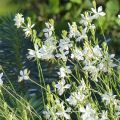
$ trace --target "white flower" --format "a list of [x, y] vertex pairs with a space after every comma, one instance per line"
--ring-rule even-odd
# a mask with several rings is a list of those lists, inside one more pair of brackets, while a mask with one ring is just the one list
[[116, 67], [117, 65], [113, 63], [113, 59], [115, 56], [115, 54], [110, 54], [112, 55], [108, 55], [108, 60], [107, 58], [108, 62], [108, 66], [111, 67]]
[[113, 61], [113, 59], [115, 55], [115, 54], [108, 55], [110, 54], [106, 53], [100, 62], [100, 64], [98, 66], [99, 69], [104, 72], [109, 72], [109, 68], [110, 69], [117, 66]]
[[115, 100], [116, 95], [113, 95], [111, 91], [110, 93], [106, 93], [101, 96], [102, 97], [102, 101], [106, 103], [107, 106], [109, 104], [112, 103], [114, 104], [116, 99]]
[[98, 77], [99, 70], [95, 65], [94, 67], [93, 63], [88, 62], [83, 69], [84, 70], [87, 72], [89, 72], [91, 75], [93, 80], [97, 82], [98, 81], [97, 77]]
[[96, 111], [93, 109], [92, 108], [90, 104], [87, 104], [85, 108], [82, 108], [81, 106], [80, 111], [82, 114], [81, 116], [82, 120], [98, 120], [98, 118], [96, 114]]
[[102, 57], [102, 52], [100, 47], [98, 46], [100, 45], [96, 45], [93, 49], [93, 52], [96, 57]]
[[47, 60], [52, 59], [54, 58], [54, 54], [53, 54], [56, 48], [56, 43], [57, 43], [55, 38], [54, 37], [50, 37], [45, 40], [43, 45], [42, 46], [39, 50], [39, 54], [41, 59], [43, 60]]
[[18, 76], [18, 82], [20, 82], [24, 80], [28, 80], [29, 79], [29, 75], [30, 71], [29, 73], [28, 69], [23, 69], [25, 70], [20, 70], [20, 76]]
[[102, 111], [100, 120], [108, 120], [107, 113], [107, 111]]
[[[71, 105], [74, 106], [76, 106], [78, 102], [75, 95], [74, 94], [73, 92], [72, 95], [68, 96], [70, 97], [65, 100]], [[81, 99], [81, 98], [80, 97], [80, 99]]]
[[35, 50], [29, 49], [27, 50], [29, 50], [27, 58], [29, 59], [33, 58], [37, 58], [35, 57], [40, 58], [41, 58], [39, 47], [36, 43], [34, 46]]
[[47, 38], [51, 37], [54, 30], [54, 26], [49, 22], [47, 22], [45, 23], [46, 27], [46, 28], [43, 29], [44, 34], [46, 38]]
[[23, 27], [23, 31], [25, 32], [25, 36], [28, 37], [30, 37], [32, 34], [32, 28], [33, 28], [35, 24], [31, 25], [29, 22], [26, 27]]
[[41, 59], [46, 60], [53, 59], [54, 58], [54, 54], [53, 53], [55, 49], [56, 48], [52, 46], [48, 46], [44, 45], [40, 48], [39, 52], [41, 57]]
[[58, 118], [56, 115], [56, 104], [55, 106], [51, 106], [47, 105], [46, 108], [45, 112], [44, 110], [43, 113], [43, 114], [46, 119], [47, 120], [57, 120]]
[[65, 86], [65, 80], [63, 79], [60, 81], [55, 85], [57, 89], [58, 93], [60, 96], [64, 93], [65, 89], [68, 89], [72, 86], [70, 84], [66, 84]]
[[118, 15], [118, 18], [120, 18], [120, 15]]
[[71, 26], [69, 22], [68, 24], [69, 28], [69, 38], [73, 38], [72, 37], [74, 38], [80, 34], [80, 33], [77, 28], [76, 22], [73, 22]]
[[57, 41], [56, 40], [53, 36], [52, 36], [48, 38], [44, 41], [44, 45], [49, 46], [55, 48], [56, 48]]
[[42, 46], [40, 49], [36, 43], [34, 46], [35, 50], [27, 49], [29, 50], [27, 58], [31, 58], [29, 59], [34, 58], [39, 58], [43, 60], [47, 60], [55, 58], [54, 57], [53, 53], [56, 48], [56, 46], [47, 44]]
[[0, 73], [0, 86], [4, 85], [3, 84], [3, 79], [2, 81], [3, 73]]
[[55, 56], [58, 58], [64, 60], [62, 61], [67, 61], [68, 57], [67, 56], [69, 53], [69, 51], [60, 51], [61, 52], [56, 54]]
[[50, 119], [50, 115], [49, 111], [45, 110], [47, 111], [43, 111], [43, 113], [46, 119]]
[[59, 78], [64, 78], [66, 75], [65, 69], [66, 68], [62, 67], [60, 68], [60, 72], [58, 72], [58, 75], [61, 77]]
[[65, 107], [63, 102], [59, 103], [61, 102], [58, 100], [56, 100], [56, 104], [58, 109], [57, 110], [56, 115], [60, 117], [60, 118], [64, 118], [63, 117], [67, 119], [70, 119], [70, 117], [69, 113], [71, 112], [71, 108], [70, 107], [65, 110]]
[[83, 40], [87, 38], [87, 28], [88, 27], [84, 28], [80, 34], [76, 39], [77, 42], [81, 42], [79, 41]]
[[103, 59], [100, 59], [102, 60], [98, 59], [99, 61], [99, 65], [98, 63], [97, 68], [100, 70], [98, 71], [109, 72], [110, 69], [117, 66], [113, 61], [113, 59], [115, 55], [113, 54], [109, 55], [107, 52], [105, 55], [101, 57]]
[[61, 53], [57, 53], [55, 56], [58, 58], [62, 59], [63, 61], [67, 61], [67, 56], [69, 53], [69, 48], [71, 48], [73, 44], [71, 42], [69, 38], [65, 37], [64, 39], [60, 39], [59, 46], [59, 52]]
[[102, 62], [98, 64], [98, 67], [99, 71], [107, 72], [107, 68], [105, 64]]
[[71, 57], [73, 59], [75, 59], [79, 61], [80, 60], [84, 60], [83, 54], [81, 50], [76, 47], [75, 48], [72, 52]]
[[93, 50], [93, 47], [87, 42], [85, 42], [84, 45], [83, 53], [85, 58], [87, 61], [92, 61], [90, 60], [94, 58]]
[[50, 113], [49, 107], [47, 106], [45, 111], [43, 111], [44, 116], [46, 119], [50, 119], [51, 116]]
[[66, 99], [70, 105], [75, 106], [76, 106], [83, 103], [83, 100], [84, 102], [87, 97], [87, 93], [86, 86], [84, 82], [84, 80], [82, 80], [76, 91], [71, 93], [70, 97]]
[[14, 19], [15, 23], [15, 25], [18, 27], [16, 28], [20, 28], [24, 22], [24, 19], [22, 14], [17, 13]]
[[70, 47], [71, 48], [73, 44], [71, 42], [69, 38], [65, 37], [64, 39], [60, 39], [59, 46], [59, 50], [62, 51], [67, 50], [68, 52]]
[[71, 108], [69, 107], [65, 109], [64, 102], [60, 102], [60, 100], [59, 99], [55, 99], [55, 103], [54, 104], [48, 105], [47, 104], [46, 109], [47, 110], [43, 111], [44, 117], [48, 120], [61, 120], [62, 118], [69, 119], [70, 119]]
[[81, 18], [82, 17], [80, 21], [80, 24], [84, 25], [86, 28], [89, 24], [90, 23], [91, 23], [93, 19], [94, 18], [90, 15], [92, 14], [89, 14], [87, 11], [84, 16], [84, 14], [81, 14]]
[[99, 6], [97, 10], [93, 8], [91, 8], [91, 9], [94, 14], [94, 18], [96, 19], [100, 16], [105, 16], [105, 14], [106, 13], [102, 12], [102, 6], [100, 6], [100, 8]]
[[78, 91], [77, 92], [73, 92], [70, 97], [66, 99], [70, 105], [75, 106], [82, 103], [85, 99], [86, 97], [82, 92]]
[[70, 66], [66, 66], [65, 68], [63, 67], [60, 68], [60, 72], [58, 72], [58, 74], [60, 78], [64, 78], [69, 74], [71, 73]]

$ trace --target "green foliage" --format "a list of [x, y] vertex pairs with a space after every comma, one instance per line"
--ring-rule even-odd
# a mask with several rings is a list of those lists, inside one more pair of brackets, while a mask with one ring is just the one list
[[82, 2], [82, 0], [69, 0], [74, 3], [81, 4]]
[[119, 1], [115, 0], [109, 0], [106, 5], [106, 12], [108, 19], [111, 19], [111, 17], [115, 17], [119, 11], [120, 7]]
[[51, 14], [58, 14], [60, 12], [59, 1], [60, 0], [49, 0], [49, 9]]
[[11, 0], [0, 0], [0, 16], [5, 16], [9, 14], [9, 13], [13, 13], [14, 12], [20, 7], [19, 4], [16, 4], [12, 2], [11, 4]]

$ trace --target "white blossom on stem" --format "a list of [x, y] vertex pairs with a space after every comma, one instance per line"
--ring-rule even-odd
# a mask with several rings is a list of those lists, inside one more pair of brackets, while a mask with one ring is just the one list
[[80, 24], [85, 25], [83, 26], [88, 27], [89, 23], [91, 23], [93, 19], [93, 17], [91, 16], [92, 15], [87, 12], [86, 11], [84, 16], [84, 14], [81, 14], [81, 18], [82, 17], [80, 21]]
[[50, 46], [43, 45], [39, 50], [39, 53], [41, 57], [41, 59], [46, 60], [53, 59], [54, 58], [54, 54], [53, 53], [55, 49], [54, 47]]
[[60, 39], [59, 44], [59, 50], [62, 51], [67, 50], [68, 52], [70, 47], [71, 48], [73, 44], [71, 42], [69, 38], [65, 37], [64, 39]]
[[78, 37], [80, 33], [77, 28], [76, 22], [73, 22], [71, 26], [69, 22], [68, 24], [69, 28], [69, 38], [73, 38], [71, 37], [75, 38], [77, 35]]
[[58, 72], [58, 74], [60, 78], [64, 78], [68, 76], [66, 75], [69, 75], [71, 73], [70, 66], [65, 66], [67, 67], [62, 67], [60, 68], [60, 72]]
[[107, 111], [102, 111], [100, 120], [108, 120], [108, 115]]
[[116, 95], [112, 95], [114, 94], [112, 92], [108, 93], [107, 92], [100, 97], [102, 97], [102, 101], [105, 102], [106, 105], [108, 105], [112, 102], [114, 104], [116, 100], [115, 97], [116, 99]]
[[80, 60], [84, 60], [83, 54], [81, 50], [79, 48], [75, 47], [75, 49], [73, 49], [71, 56], [72, 59], [75, 59], [79, 61]]
[[82, 40], [87, 39], [88, 35], [87, 37], [87, 27], [83, 29], [80, 34], [76, 39], [77, 42], [80, 42]]
[[65, 117], [63, 118], [68, 119], [70, 119], [70, 114], [68, 113], [71, 113], [71, 108], [69, 106], [66, 110], [64, 104], [65, 103], [58, 101], [60, 100], [56, 100], [57, 108], [58, 108], [56, 114], [58, 116], [61, 118]]
[[95, 110], [93, 109], [92, 108], [90, 104], [87, 104], [85, 108], [83, 107], [80, 108], [80, 112], [83, 114], [81, 116], [82, 120], [98, 120], [98, 117]]
[[105, 16], [106, 14], [102, 11], [103, 9], [101, 5], [100, 8], [99, 6], [97, 10], [93, 8], [91, 8], [91, 9], [94, 14], [94, 18], [96, 19], [100, 16]]
[[85, 98], [86, 100], [88, 96], [87, 93], [86, 86], [84, 82], [84, 80], [82, 80], [76, 91], [71, 93], [71, 95], [69, 96], [70, 97], [65, 100], [71, 105], [75, 107], [78, 105], [83, 103], [84, 100], [85, 102]]
[[68, 57], [67, 56], [69, 53], [69, 51], [60, 51], [61, 52], [56, 54], [55, 56], [58, 58], [64, 60], [62, 61], [67, 61]]
[[93, 49], [93, 54], [96, 55], [94, 56], [99, 58], [102, 57], [102, 52], [100, 47], [98, 46], [100, 45], [96, 45]]
[[62, 80], [58, 82], [55, 86], [57, 89], [58, 93], [60, 96], [64, 93], [65, 89], [68, 89], [72, 86], [69, 84], [65, 84], [65, 80], [63, 78]]
[[93, 80], [97, 82], [98, 81], [97, 76], [98, 78], [99, 69], [94, 65], [91, 64], [93, 63], [90, 63], [86, 64], [83, 68], [83, 70], [90, 73], [92, 77], [92, 81]]
[[69, 98], [66, 99], [69, 104], [73, 106], [75, 106], [82, 103], [85, 99], [86, 98], [85, 94], [78, 91], [76, 92], [72, 92]]
[[29, 75], [30, 71], [29, 73], [28, 69], [23, 69], [25, 70], [20, 70], [20, 76], [18, 76], [18, 82], [20, 82], [24, 80], [28, 80], [29, 79]]
[[46, 38], [47, 38], [51, 37], [54, 30], [54, 26], [49, 22], [47, 22], [45, 23], [46, 27], [46, 28], [43, 29], [44, 34]]
[[17, 28], [20, 28], [24, 22], [24, 19], [22, 14], [18, 13], [15, 15], [14, 22], [15, 20], [15, 26], [16, 24]]
[[27, 58], [29, 59], [36, 58], [41, 58], [40, 51], [40, 49], [38, 45], [36, 44], [34, 44], [34, 49], [36, 50], [28, 49], [28, 54]]
[[32, 29], [35, 25], [36, 24], [30, 25], [32, 24], [28, 23], [27, 26], [23, 27], [23, 31], [25, 32], [25, 36], [28, 37], [30, 37], [32, 34]]

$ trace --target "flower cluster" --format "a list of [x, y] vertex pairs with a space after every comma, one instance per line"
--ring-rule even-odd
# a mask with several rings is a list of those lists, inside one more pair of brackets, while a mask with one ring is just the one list
[[[43, 34], [44, 32], [45, 39], [40, 49], [38, 45], [35, 45], [34, 50], [29, 49], [28, 59], [29, 58], [34, 58], [36, 57], [40, 59], [46, 60], [53, 59], [57, 57], [58, 59], [62, 59], [63, 61], [67, 61], [68, 58], [72, 48], [73, 52], [71, 55], [71, 58], [75, 58], [75, 57], [81, 60], [83, 60], [83, 55], [81, 51], [77, 48], [74, 49], [73, 44], [74, 44], [72, 39], [75, 38], [76, 42], [81, 42], [79, 41], [88, 39], [87, 33], [89, 30], [90, 29], [94, 29], [94, 25], [92, 24], [92, 20], [95, 19], [96, 19], [100, 16], [104, 16], [105, 14], [106, 13], [102, 12], [102, 7], [99, 7], [97, 12], [93, 7], [92, 10], [92, 14], [86, 13], [85, 15], [81, 14], [82, 18], [83, 19], [79, 22], [86, 27], [82, 27], [82, 29], [79, 29], [79, 28], [75, 22], [72, 23], [72, 26], [69, 22], [68, 25], [69, 29], [68, 34], [68, 36], [66, 31], [63, 32], [62, 39], [61, 39], [58, 41], [57, 42], [54, 30], [54, 22], [52, 19], [45, 23], [46, 27], [46, 28], [43, 29]], [[34, 27], [34, 23], [32, 26], [31, 21], [29, 17], [28, 22], [29, 23], [25, 24], [24, 21], [23, 15], [18, 13], [15, 17], [14, 22], [15, 20], [15, 24], [19, 29], [19, 27], [23, 28], [24, 33], [25, 31], [25, 36], [28, 37], [33, 37], [32, 35], [33, 31], [32, 28]], [[77, 54], [79, 56], [80, 54], [80, 57], [74, 56]], [[57, 45], [58, 43], [58, 47]]]
[[84, 108], [80, 108], [80, 112], [83, 114], [81, 116], [82, 120], [98, 120], [98, 116], [96, 112], [91, 106], [92, 105], [88, 104], [84, 107], [86, 108], [82, 107]]
[[[116, 63], [114, 63], [115, 55], [108, 53], [108, 48], [106, 42], [99, 44], [98, 40], [95, 33], [96, 27], [94, 24], [94, 20], [95, 20], [102, 16], [102, 17], [106, 15], [102, 10], [102, 6], [95, 8], [91, 8], [91, 11], [81, 14], [81, 19], [78, 25], [76, 22], [68, 23], [68, 27], [69, 27], [68, 31], [62, 31], [61, 38], [55, 35], [54, 21], [50, 20], [45, 23], [45, 27], [42, 32], [44, 33], [42, 38], [37, 37], [37, 33], [33, 28], [35, 24], [31, 24], [30, 18], [28, 18], [28, 23], [24, 23], [24, 19], [22, 14], [16, 14], [14, 21], [17, 28], [22, 28], [25, 33], [25, 36], [31, 38], [34, 45], [34, 49], [28, 49], [28, 53], [27, 58], [37, 60], [37, 62], [40, 60], [44, 60], [56, 62], [59, 67], [60, 65], [59, 71], [57, 74], [59, 78], [58, 82], [53, 82], [52, 86], [53, 91], [51, 90], [51, 86], [47, 85], [44, 89], [50, 88], [46, 92], [45, 110], [43, 112], [44, 118], [48, 120], [49, 119], [51, 120], [72, 119], [72, 115], [73, 116], [77, 115], [78, 119], [85, 120], [107, 120], [110, 118], [114, 118], [118, 119], [120, 116], [120, 100], [111, 92], [106, 91], [113, 91], [113, 89], [117, 93], [116, 89], [113, 87], [120, 82], [116, 80], [119, 73], [114, 72], [114, 67], [118, 67]], [[29, 76], [29, 72], [26, 68], [22, 71], [20, 71], [19, 82], [30, 79]], [[2, 80], [1, 78], [3, 74], [1, 72], [0, 77], [1, 84]], [[104, 107], [99, 106], [102, 101]], [[113, 77], [115, 73], [116, 77]], [[112, 115], [110, 114], [114, 114], [114, 117]]]
[[28, 18], [28, 22], [29, 23], [25, 24], [23, 15], [19, 13], [17, 14], [16, 15], [14, 19], [15, 23], [15, 24], [17, 27], [18, 28], [23, 28], [24, 33], [25, 31], [25, 36], [28, 37], [30, 37], [32, 34], [32, 29], [34, 26], [34, 24], [31, 24], [30, 18], [29, 20]]
[[44, 117], [47, 119], [54, 120], [58, 120], [63, 118], [68, 119], [72, 118], [70, 117], [71, 109], [70, 107], [66, 109], [65, 110], [64, 102], [60, 102], [60, 100], [59, 99], [55, 99], [55, 102], [53, 106], [52, 107], [48, 106], [46, 106], [46, 111], [43, 111]]
[[86, 86], [83, 80], [82, 80], [76, 91], [72, 92], [70, 96], [68, 96], [70, 97], [65, 100], [72, 106], [77, 107], [75, 108], [79, 107], [78, 108], [83, 104], [83, 101], [85, 103], [88, 96], [88, 92], [86, 88]]
[[72, 86], [70, 84], [66, 84], [66, 82], [65, 77], [69, 75], [71, 72], [70, 67], [68, 66], [65, 67], [67, 68], [62, 67], [60, 68], [60, 72], [58, 72], [58, 74], [61, 80], [54, 86], [56, 87], [58, 92], [60, 96], [64, 93], [65, 89], [68, 89]]

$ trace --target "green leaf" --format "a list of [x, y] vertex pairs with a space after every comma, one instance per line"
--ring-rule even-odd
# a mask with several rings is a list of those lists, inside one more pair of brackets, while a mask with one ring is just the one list
[[59, 4], [59, 0], [49, 0], [49, 5], [50, 9], [49, 7], [50, 13], [55, 14], [59, 13], [60, 9]]
[[107, 15], [109, 18], [116, 15], [118, 13], [119, 9], [119, 4], [118, 0], [109, 0], [106, 5], [106, 11]]

